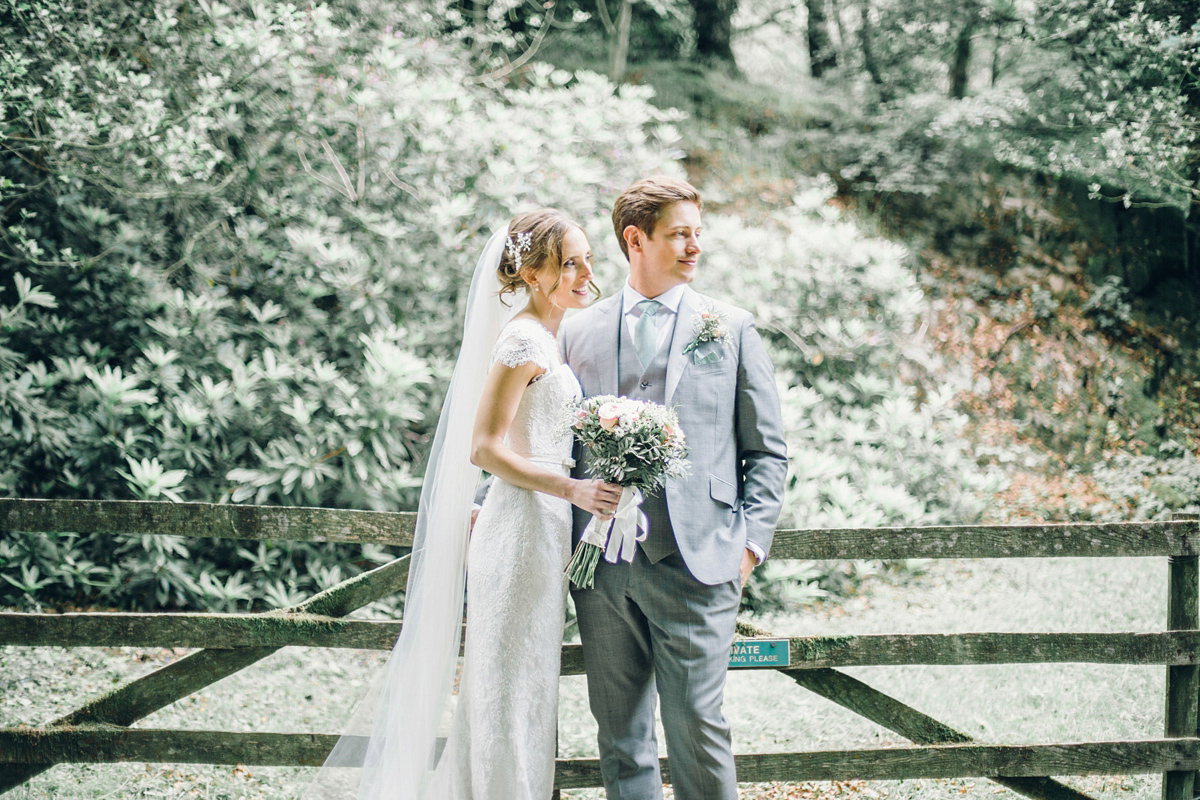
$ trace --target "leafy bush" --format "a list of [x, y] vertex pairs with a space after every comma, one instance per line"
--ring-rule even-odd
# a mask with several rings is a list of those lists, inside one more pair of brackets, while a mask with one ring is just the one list
[[[279, 3], [171, 7], [135, 0], [106, 4], [104, 16], [64, 0], [36, 0], [7, 12], [16, 26], [0, 68], [0, 105], [6, 141], [0, 267], [0, 491], [8, 496], [173, 499], [392, 509], [414, 506], [425, 448], [457, 345], [463, 291], [484, 238], [517, 209], [559, 205], [598, 230], [614, 192], [643, 173], [671, 167], [672, 114], [650, 106], [648, 89], [616, 89], [603, 78], [534, 66], [508, 84], [475, 78], [458, 44], [425, 36], [433, 22], [418, 8], [362, 1], [358, 15]], [[51, 541], [6, 534], [0, 556], [0, 602], [80, 602], [94, 593], [106, 605], [169, 607], [278, 605], [382, 558], [377, 549], [267, 543], [258, 553], [234, 543], [71, 537]]]
[[1110, 333], [1119, 333], [1132, 321], [1132, 309], [1128, 301], [1128, 291], [1123, 282], [1118, 276], [1109, 276], [1100, 285], [1096, 287], [1081, 309], [1083, 313], [1091, 315], [1100, 329]]
[[[706, 216], [706, 283], [721, 286], [720, 293], [754, 310], [760, 330], [772, 351], [781, 390], [790, 467], [781, 527], [824, 528], [923, 525], [972, 522], [979, 515], [983, 495], [995, 488], [995, 480], [977, 467], [961, 432], [967, 420], [955, 410], [956, 375], [936, 358], [931, 343], [924, 339], [923, 319], [929, 307], [900, 245], [870, 237], [832, 205], [833, 185], [828, 180], [812, 182], [794, 198], [794, 206], [752, 226], [737, 217]], [[879, 568], [869, 564], [825, 566], [818, 570], [801, 562], [760, 571], [752, 579], [749, 600], [760, 608], [845, 589], [848, 580]], [[790, 579], [794, 588], [770, 587], [773, 579]]]
[[[1187, 208], [1195, 177], [1193, 155], [1197, 137], [1195, 91], [1200, 52], [1194, 45], [1194, 36], [1166, 4], [1095, 3], [1090, 0], [1061, 0], [1032, 4], [970, 5], [879, 1], [872, 44], [877, 63], [869, 81], [872, 65], [856, 63], [864, 57], [850, 49], [842, 53], [852, 59], [834, 79], [839, 91], [828, 93], [842, 105], [842, 113], [830, 115], [828, 132], [810, 135], [812, 150], [826, 153], [828, 167], [860, 190], [950, 196], [956, 184], [971, 183], [980, 169], [1005, 169], [1069, 179], [1088, 185], [1093, 196], [1130, 203], [1141, 200]], [[991, 27], [990, 59], [974, 58], [966, 97], [950, 98], [947, 56], [956, 50], [955, 38], [965, 31], [968, 55], [983, 23]]]
[[890, 241], [871, 238], [829, 203], [834, 187], [820, 181], [795, 198], [795, 206], [772, 217], [765, 226], [752, 228], [733, 218], [707, 218], [708, 269], [718, 271], [730, 297], [755, 309], [760, 330], [772, 347], [781, 385], [792, 472], [782, 524], [807, 527], [910, 525], [971, 521], [979, 512], [977, 493], [991, 487], [990, 479], [979, 473], [960, 433], [965, 420], [954, 408], [955, 374], [939, 362], [921, 327], [928, 303], [907, 264], [905, 250]]
[[1095, 517], [1105, 521], [1133, 521], [1169, 519], [1172, 513], [1200, 514], [1200, 459], [1177, 442], [1168, 441], [1159, 446], [1159, 452], [1138, 455], [1122, 452], [1105, 464], [1094, 468], [1093, 476], [1108, 496], [1115, 501], [1112, 507], [1101, 510]]

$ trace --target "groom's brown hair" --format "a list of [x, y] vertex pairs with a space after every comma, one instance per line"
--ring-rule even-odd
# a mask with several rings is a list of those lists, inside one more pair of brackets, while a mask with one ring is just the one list
[[655, 176], [637, 181], [625, 190], [615, 201], [612, 214], [613, 225], [620, 246], [628, 261], [629, 254], [623, 231], [632, 224], [651, 236], [665, 208], [677, 202], [692, 202], [702, 209], [703, 205], [698, 190], [687, 181], [664, 176]]

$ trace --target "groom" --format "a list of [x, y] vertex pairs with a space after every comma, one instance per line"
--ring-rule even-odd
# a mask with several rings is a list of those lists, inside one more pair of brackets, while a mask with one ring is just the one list
[[[736, 800], [737, 790], [729, 727], [722, 713], [723, 691], [742, 585], [769, 549], [782, 500], [787, 463], [773, 369], [748, 311], [702, 296], [690, 288], [700, 255], [701, 198], [689, 183], [666, 177], [654, 177], [634, 183], [615, 201], [613, 226], [631, 268], [622, 292], [599, 302], [564, 323], [559, 341], [564, 357], [579, 378], [585, 395], [622, 395], [675, 407], [689, 447], [689, 476], [669, 481], [664, 493], [644, 500], [650, 530], [631, 563], [599, 561], [593, 589], [572, 589], [587, 670], [590, 705], [598, 724], [601, 771], [609, 800], [650, 800], [663, 797], [653, 712], [660, 699], [671, 778], [677, 800]], [[577, 543], [588, 516], [575, 508], [574, 539]], [[576, 471], [584, 476], [586, 453]]]

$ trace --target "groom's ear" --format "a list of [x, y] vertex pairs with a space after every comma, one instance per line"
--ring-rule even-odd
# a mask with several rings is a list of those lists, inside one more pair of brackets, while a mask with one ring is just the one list
[[624, 228], [622, 234], [628, 249], [631, 252], [635, 250], [640, 251], [642, 246], [642, 241], [645, 234], [641, 229], [634, 225], [629, 225]]

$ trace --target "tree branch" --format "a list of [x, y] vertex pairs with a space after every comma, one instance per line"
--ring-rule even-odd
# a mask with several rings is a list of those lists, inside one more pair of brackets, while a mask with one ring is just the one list
[[357, 195], [360, 199], [365, 196], [366, 184], [365, 132], [361, 122], [363, 114], [363, 106], [359, 104], [356, 114], [357, 120], [356, 129], [358, 168], [358, 172]]
[[734, 34], [739, 35], [759, 30], [767, 26], [778, 22], [785, 14], [796, 11], [798, 4], [794, 3], [777, 8], [771, 12], [764, 18], [756, 22], [749, 23], [735, 28]]
[[423, 205], [426, 205], [425, 201], [420, 195], [417, 189], [411, 185], [399, 179], [389, 167], [383, 167], [383, 173], [388, 180], [395, 186]]
[[[346, 195], [346, 187], [339, 184], [325, 177], [314, 170], [302, 150], [300, 137], [297, 137], [296, 142], [297, 153], [304, 170], [308, 175], [327, 187], [332, 189], [342, 195]], [[353, 203], [354, 198], [351, 191], [349, 198]]]
[[470, 79], [472, 83], [479, 84], [504, 77], [522, 66], [534, 56], [544, 40], [553, 20], [555, 6], [553, 2], [548, 2], [546, 6], [546, 14], [541, 25], [528, 49], [519, 57], [504, 67], [489, 73]]
[[348, 175], [341, 164], [339, 159], [326, 139], [322, 139], [320, 143], [327, 156], [344, 184], [345, 193], [352, 203], [358, 199]]
[[615, 32], [615, 27], [608, 10], [606, 0], [596, 0], [597, 4], [598, 13], [602, 23], [606, 30], [607, 34], [611, 37]]

